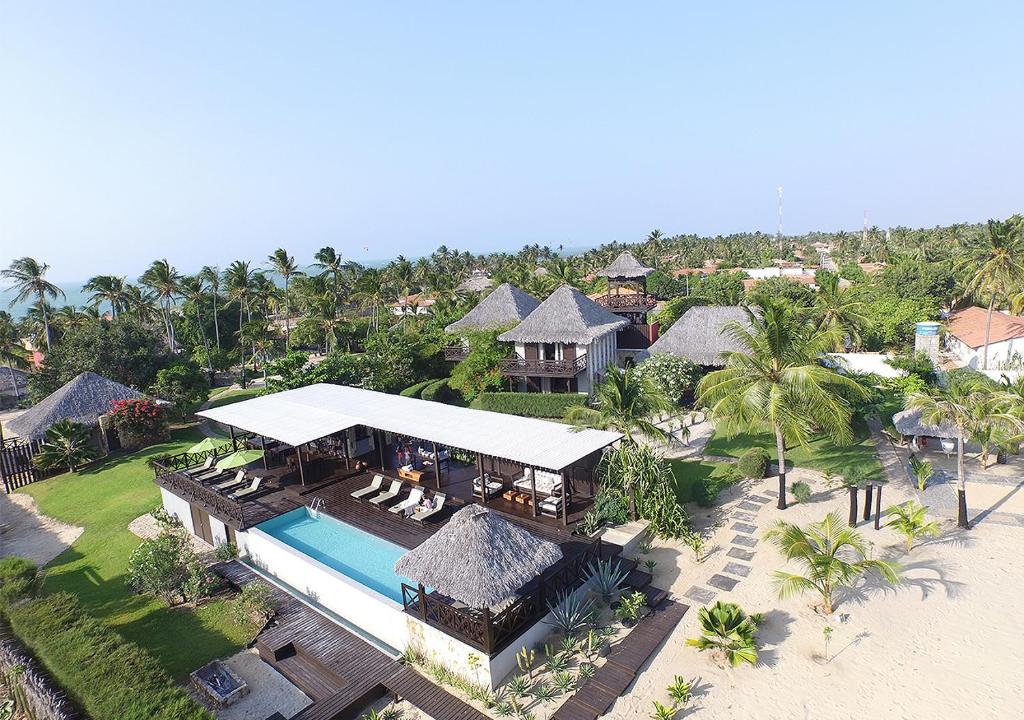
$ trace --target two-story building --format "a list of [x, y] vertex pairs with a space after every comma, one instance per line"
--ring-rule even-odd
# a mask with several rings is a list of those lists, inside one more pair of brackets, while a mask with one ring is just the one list
[[597, 272], [596, 276], [608, 278], [608, 288], [604, 294], [591, 296], [598, 304], [615, 314], [628, 320], [629, 324], [619, 331], [617, 339], [618, 364], [623, 365], [658, 339], [658, 323], [649, 323], [648, 314], [657, 306], [657, 299], [647, 293], [646, 281], [648, 276], [655, 272], [653, 268], [642, 265], [631, 252], [622, 251], [609, 266]]
[[462, 318], [448, 325], [445, 329], [446, 333], [460, 336], [460, 342], [445, 348], [445, 359], [451, 361], [459, 361], [468, 356], [470, 348], [468, 335], [474, 332], [483, 332], [512, 327], [520, 323], [540, 305], [540, 301], [524, 291], [508, 283], [504, 283], [493, 290]]

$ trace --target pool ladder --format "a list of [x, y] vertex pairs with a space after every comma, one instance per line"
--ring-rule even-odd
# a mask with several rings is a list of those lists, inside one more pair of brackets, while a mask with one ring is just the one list
[[324, 505], [324, 501], [320, 497], [314, 496], [309, 506], [308, 507], [311, 515], [316, 519], [320, 519], [320, 513]]

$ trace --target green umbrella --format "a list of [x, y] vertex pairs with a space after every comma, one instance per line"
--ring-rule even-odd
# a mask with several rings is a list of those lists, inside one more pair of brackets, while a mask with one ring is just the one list
[[191, 447], [187, 451], [188, 454], [193, 454], [223, 450], [227, 447], [227, 443], [222, 440], [207, 437]]
[[226, 470], [244, 466], [262, 458], [264, 454], [262, 450], [255, 450], [248, 449], [244, 450], [239, 450], [226, 456], [216, 463], [216, 467], [220, 470]]

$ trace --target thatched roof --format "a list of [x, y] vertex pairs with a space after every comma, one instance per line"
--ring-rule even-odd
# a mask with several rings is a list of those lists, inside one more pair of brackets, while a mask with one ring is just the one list
[[605, 309], [573, 287], [563, 284], [515, 328], [499, 336], [499, 340], [510, 342], [549, 343], [560, 342], [586, 344], [607, 333], [628, 325], [628, 320]]
[[646, 277], [656, 271], [653, 268], [647, 267], [641, 264], [632, 253], [623, 250], [609, 266], [604, 269], [597, 272], [597, 276], [612, 278], [637, 279]]
[[445, 327], [446, 332], [455, 333], [462, 331], [476, 331], [491, 330], [519, 323], [540, 305], [540, 301], [522, 290], [507, 283], [504, 283], [492, 291], [461, 319]]
[[456, 289], [465, 292], [482, 292], [493, 285], [493, 280], [485, 274], [479, 273], [473, 273], [472, 275], [461, 282]]
[[63, 386], [9, 423], [8, 429], [20, 438], [28, 440], [43, 438], [47, 429], [57, 421], [64, 419], [87, 425], [95, 424], [100, 416], [109, 412], [114, 401], [141, 398], [143, 394], [126, 386], [91, 372], [84, 372]]
[[511, 597], [538, 574], [560, 560], [563, 553], [558, 545], [540, 538], [482, 506], [473, 504], [456, 512], [446, 525], [417, 547], [401, 557], [395, 565], [395, 572], [456, 601], [475, 608], [489, 608]]
[[729, 351], [740, 351], [745, 348], [728, 333], [722, 332], [729, 323], [735, 321], [748, 328], [750, 324], [745, 308], [739, 306], [693, 306], [664, 333], [643, 355], [645, 357], [659, 353], [671, 354], [688, 359], [697, 364], [705, 366], [722, 366], [721, 353]]
[[921, 412], [916, 410], [905, 410], [895, 414], [892, 422], [899, 433], [906, 436], [921, 436], [956, 439], [960, 434], [956, 426], [950, 423], [944, 423], [937, 426], [924, 424], [921, 420]]
[[[28, 387], [28, 373], [22, 370], [16, 368], [0, 367], [0, 394], [7, 394], [14, 395], [16, 386], [19, 394], [25, 395]], [[11, 376], [12, 372], [14, 376], [13, 382]]]

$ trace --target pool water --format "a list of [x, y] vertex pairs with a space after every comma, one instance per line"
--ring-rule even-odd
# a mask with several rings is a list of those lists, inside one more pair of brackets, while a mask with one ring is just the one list
[[403, 582], [415, 586], [415, 582], [394, 573], [394, 565], [406, 549], [338, 520], [322, 514], [315, 518], [303, 507], [257, 525], [260, 530], [380, 594], [398, 603], [402, 602], [401, 586]]

